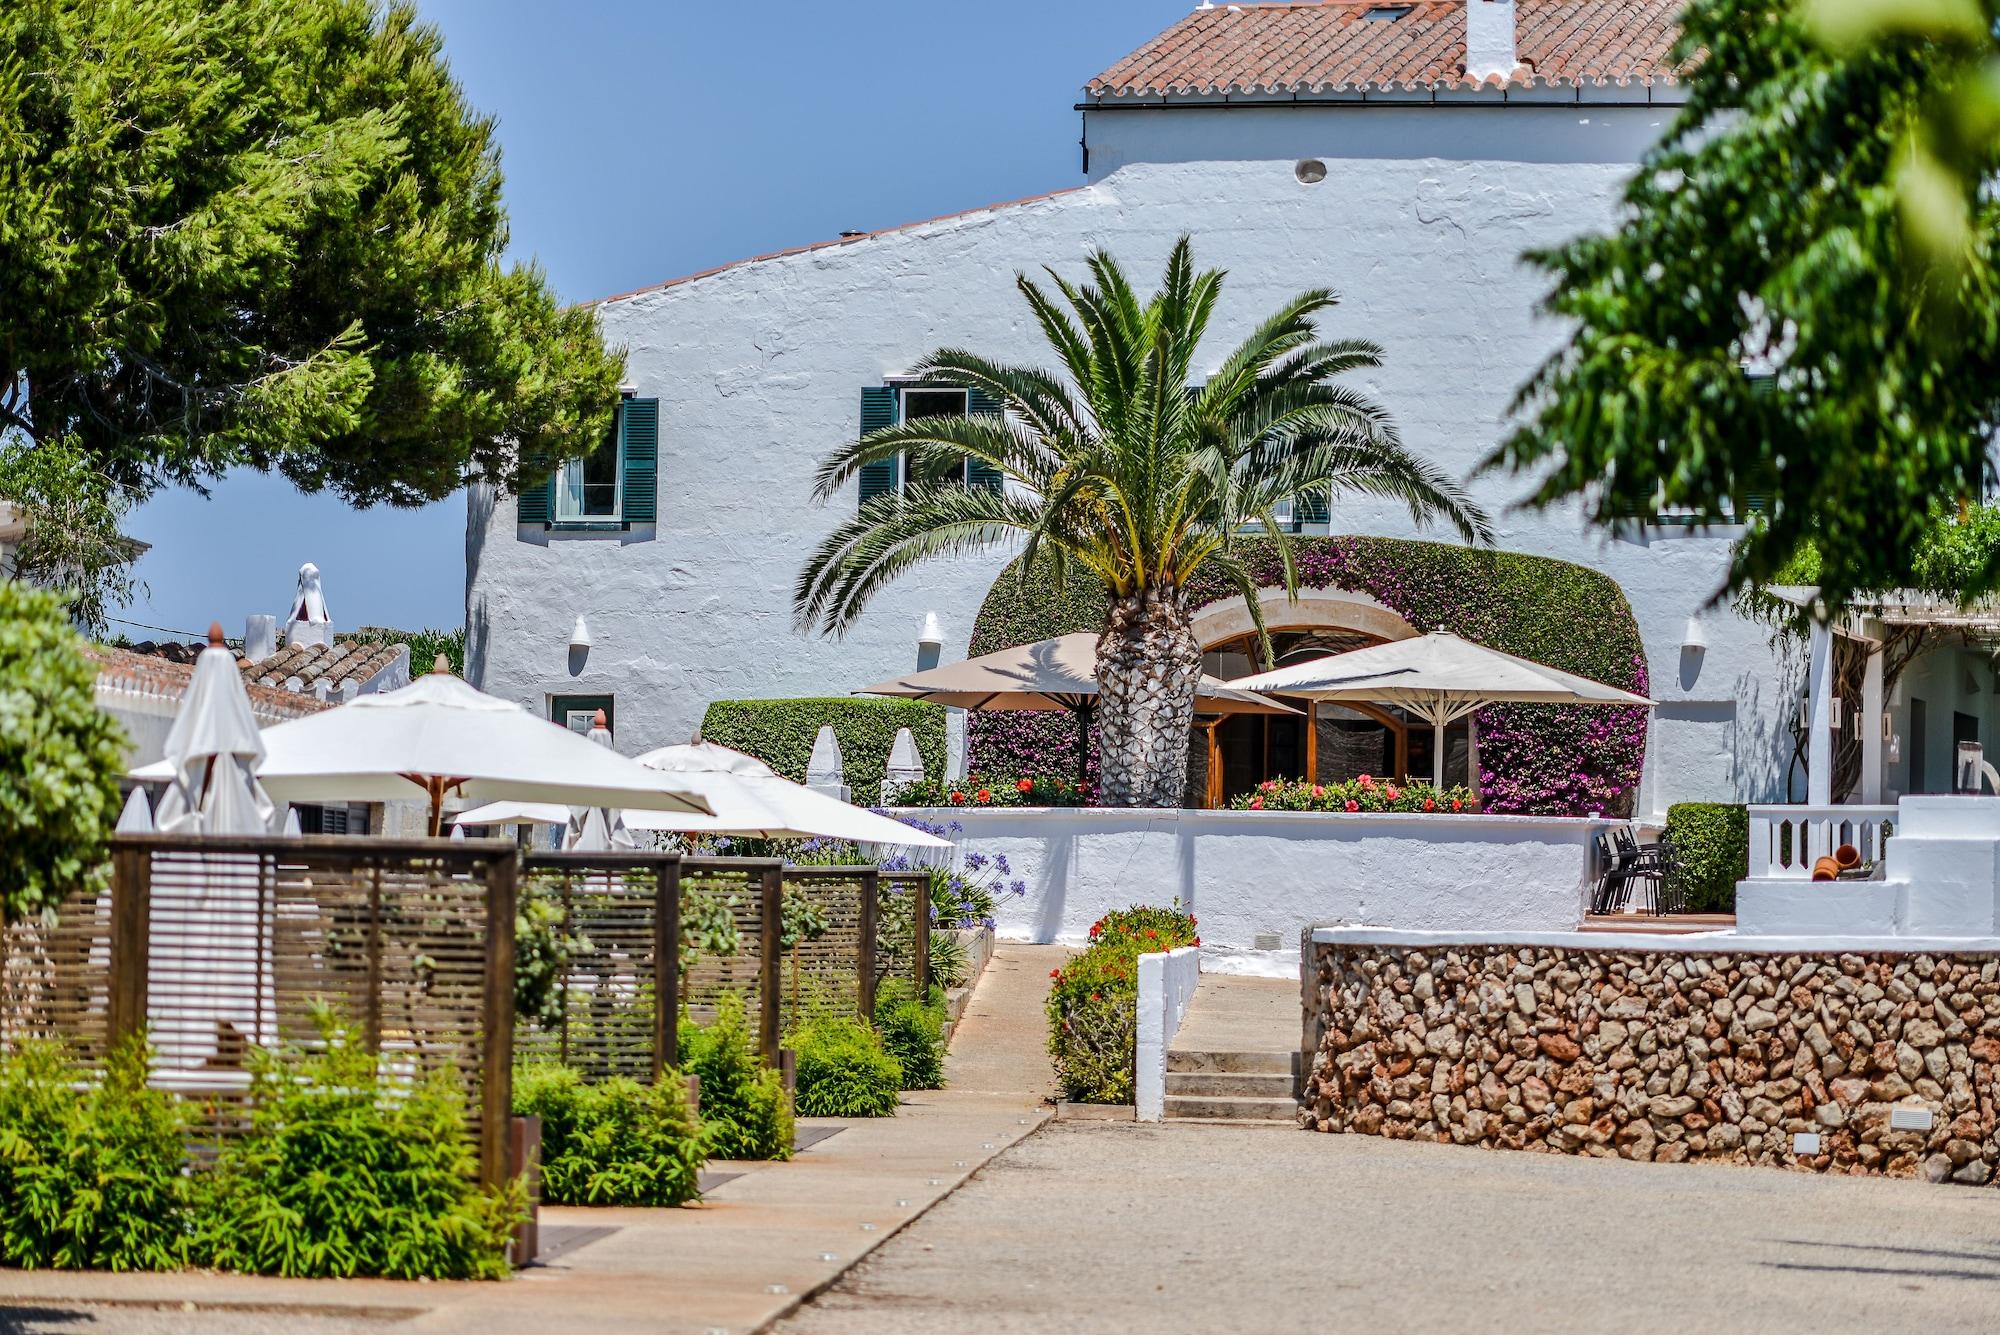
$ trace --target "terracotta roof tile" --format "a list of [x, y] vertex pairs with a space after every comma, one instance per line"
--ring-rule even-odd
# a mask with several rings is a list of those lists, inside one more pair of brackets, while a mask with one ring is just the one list
[[[1393, 0], [1310, 0], [1305, 2], [1226, 5], [1197, 10], [1093, 80], [1085, 91], [1095, 97], [1236, 93], [1322, 93], [1350, 90], [1470, 86], [1465, 77], [1465, 0], [1414, 0], [1402, 17], [1367, 18], [1369, 12], [1404, 7]], [[1523, 67], [1509, 82], [1519, 87], [1676, 82], [1687, 70], [1671, 60], [1680, 0], [1516, 0], [1517, 52]]]
[[362, 686], [396, 662], [398, 657], [407, 653], [407, 645], [359, 641], [340, 641], [333, 645], [288, 645], [270, 658], [254, 663], [240, 659], [238, 665], [246, 683], [258, 683], [282, 689], [290, 678], [297, 677], [309, 693], [322, 678], [334, 689], [351, 680]]
[[[98, 664], [98, 689], [177, 700], [184, 695], [191, 681], [194, 667], [162, 657], [126, 649], [92, 646], [85, 651]], [[247, 686], [253, 714], [265, 724], [301, 717], [333, 707], [308, 695], [260, 685]]]

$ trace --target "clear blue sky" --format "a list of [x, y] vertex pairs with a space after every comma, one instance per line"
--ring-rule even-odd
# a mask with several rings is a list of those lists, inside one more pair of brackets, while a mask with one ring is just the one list
[[[474, 105], [499, 118], [515, 259], [537, 258], [564, 300], [604, 296], [753, 254], [1060, 188], [1080, 182], [1078, 93], [1085, 80], [1178, 19], [1192, 0], [997, 0], [979, 5], [920, 0], [829, 3], [824, 0], [580, 0], [419, 0], [423, 13], [445, 33], [448, 58]], [[218, 618], [236, 635], [247, 612], [283, 612], [302, 561], [320, 565], [336, 625], [457, 626], [463, 618], [463, 500], [416, 511], [354, 511], [332, 498], [302, 496], [281, 479], [240, 473], [203, 498], [191, 492], [165, 493], [134, 513], [129, 530], [154, 545], [137, 570], [151, 590], [122, 615], [175, 630], [197, 631]], [[117, 625], [136, 640], [150, 633]]]

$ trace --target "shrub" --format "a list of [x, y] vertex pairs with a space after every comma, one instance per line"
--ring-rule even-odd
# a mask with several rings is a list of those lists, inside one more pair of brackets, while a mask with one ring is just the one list
[[901, 1067], [901, 1087], [906, 1090], [943, 1089], [944, 1029], [946, 1014], [942, 991], [933, 985], [931, 997], [919, 1001], [911, 984], [901, 979], [890, 979], [877, 990], [875, 1022], [885, 1050]]
[[252, 1116], [248, 1132], [222, 1145], [214, 1168], [201, 1183], [198, 1226], [191, 1245], [196, 1262], [220, 1268], [291, 1277], [502, 1278], [509, 1272], [504, 1249], [525, 1208], [518, 1183], [499, 1193], [476, 1186], [477, 1156], [468, 1139], [466, 1101], [450, 1073], [444, 1070], [408, 1083], [387, 1076], [355, 1032], [319, 1013], [320, 1047], [287, 1053], [252, 1050]]
[[107, 843], [119, 811], [119, 777], [123, 768], [120, 729], [94, 702], [96, 667], [66, 617], [59, 596], [0, 575], [0, 919], [53, 911], [67, 896], [97, 884], [108, 864]]
[[1134, 906], [1106, 914], [1090, 927], [1091, 946], [1051, 974], [1052, 984], [1048, 1002], [1049, 1050], [1059, 1082], [1068, 1098], [1077, 1102], [1121, 1104], [1133, 1101], [1137, 1016], [1137, 955], [1199, 945], [1198, 920], [1174, 907]]
[[1748, 875], [1748, 815], [1744, 805], [1712, 803], [1678, 803], [1668, 808], [1662, 840], [1668, 849], [1664, 871], [1669, 893], [1679, 892], [1689, 912], [1734, 912], [1736, 884]]
[[963, 940], [953, 930], [934, 930], [931, 935], [929, 960], [932, 983], [947, 990], [963, 986], [970, 976], [971, 964], [967, 948]]
[[28, 1044], [0, 1063], [0, 1261], [19, 1268], [158, 1270], [176, 1267], [188, 1221], [184, 1112], [174, 1095], [145, 1088], [148, 1054], [142, 1044], [130, 1043], [111, 1058], [102, 1077], [80, 1095], [76, 1085], [90, 1078], [53, 1045]]
[[1302, 780], [1269, 780], [1259, 784], [1254, 791], [1237, 796], [1230, 804], [1233, 809], [1254, 810], [1338, 812], [1450, 813], [1479, 810], [1479, 797], [1468, 788], [1460, 786], [1439, 790], [1424, 780], [1400, 784], [1363, 775], [1353, 780], [1333, 783], [1319, 783]]
[[[1579, 565], [1546, 558], [1438, 543], [1374, 537], [1295, 537], [1291, 543], [1301, 590], [1338, 589], [1369, 594], [1416, 627], [1448, 629], [1479, 643], [1644, 695], [1650, 680], [1642, 641], [1628, 601], [1615, 580]], [[1519, 705], [1488, 706], [1477, 713], [1485, 808], [1498, 813], [1629, 815], [1645, 753], [1645, 709]], [[968, 653], [976, 655], [1073, 631], [1101, 629], [1106, 605], [1102, 585], [1074, 571], [1059, 589], [1047, 568], [1026, 567], [1019, 557], [995, 581], [974, 622]], [[975, 713], [968, 719], [967, 762], [983, 773], [1068, 774], [1074, 768], [1074, 727], [1066, 715], [1008, 712]], [[1282, 588], [1280, 557], [1269, 539], [1244, 539], [1238, 549], [1254, 583]], [[1199, 608], [1240, 594], [1220, 572], [1204, 572], [1189, 587], [1191, 601]]]
[[819, 727], [831, 725], [842, 749], [846, 781], [858, 802], [871, 802], [877, 798], [896, 732], [909, 727], [928, 773], [944, 773], [946, 744], [945, 709], [923, 701], [840, 698], [717, 701], [709, 706], [700, 729], [700, 738], [742, 751], [762, 761], [787, 778], [803, 783]]
[[899, 1063], [885, 1050], [880, 1035], [868, 1023], [824, 1015], [803, 1026], [792, 1038], [796, 1056], [796, 1100], [799, 1113], [808, 1116], [843, 1117], [875, 1117], [895, 1115], [903, 1076]]
[[552, 1204], [671, 1207], [699, 1197], [699, 1172], [706, 1157], [702, 1133], [688, 1100], [683, 1076], [669, 1069], [650, 1087], [626, 1076], [588, 1084], [575, 1068], [555, 1063], [531, 1063], [515, 1073], [513, 1113], [542, 1117], [542, 1197]]
[[715, 1021], [703, 1029], [684, 1023], [681, 1029], [681, 1059], [686, 1072], [700, 1077], [700, 1120], [707, 1153], [716, 1159], [783, 1160], [792, 1156], [794, 1133], [793, 1117], [780, 1072], [762, 1065], [751, 1044], [742, 997], [726, 991], [719, 997]]

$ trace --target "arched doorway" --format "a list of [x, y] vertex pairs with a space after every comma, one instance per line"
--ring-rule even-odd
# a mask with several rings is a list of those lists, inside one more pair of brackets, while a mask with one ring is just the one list
[[[1387, 778], [1431, 775], [1434, 735], [1428, 724], [1415, 725], [1400, 709], [1366, 704], [1320, 704], [1302, 699], [1288, 701], [1304, 711], [1298, 717], [1249, 715], [1224, 718], [1198, 716], [1190, 771], [1199, 771], [1207, 806], [1222, 806], [1268, 779], [1305, 779], [1332, 784], [1366, 774]], [[1416, 635], [1416, 628], [1369, 596], [1336, 590], [1303, 592], [1295, 603], [1280, 590], [1263, 590], [1259, 599], [1277, 665], [1283, 666]], [[1254, 623], [1245, 600], [1238, 598], [1204, 607], [1192, 626], [1204, 649], [1204, 670], [1227, 681], [1247, 675], [1261, 667]], [[1477, 785], [1471, 721], [1462, 719], [1445, 730], [1446, 780]]]

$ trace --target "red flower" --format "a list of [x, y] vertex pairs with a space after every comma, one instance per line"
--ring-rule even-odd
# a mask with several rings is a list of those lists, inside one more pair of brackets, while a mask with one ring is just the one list
[[1018, 781], [1016, 786], [1018, 791], [1022, 793], [1028, 793], [1032, 791], [1034, 786], [1034, 780], [1027, 778], [1023, 778]]
[[1191, 926], [1198, 925], [1198, 920], [1195, 916], [1190, 914], [1188, 918], [1188, 921]]
[[1451, 809], [1455, 812], [1461, 811], [1463, 805], [1461, 799], [1453, 798], [1451, 801]]
[[1344, 807], [1347, 812], [1355, 812], [1359, 810], [1359, 805], [1357, 801], [1350, 799], [1345, 802]]
[[960, 790], [953, 790], [950, 795], [950, 800], [956, 804], [961, 804], [965, 802], [966, 798], [965, 793]]
[[1322, 798], [1325, 794], [1325, 786], [1318, 784], [1314, 784], [1311, 790], [1313, 798]]
[[1427, 797], [1423, 800], [1422, 809], [1427, 812], [1435, 811], [1436, 807], [1436, 803], [1434, 799]]
[[1092, 925], [1088, 933], [1089, 937], [1096, 939], [1101, 933], [1103, 925], [1101, 921]]
[[991, 801], [992, 794], [990, 789], [985, 788], [981, 788], [976, 795], [977, 800], [981, 803], [986, 803]]
[[1061, 976], [1061, 969], [1052, 969], [1049, 976], [1053, 979], [1060, 980]]
[[1157, 929], [1147, 928], [1144, 933], [1145, 937], [1149, 939], [1158, 939], [1158, 934]]
[[1252, 810], [1262, 810], [1264, 807], [1263, 797], [1259, 796], [1251, 799], [1247, 807]]
[[1376, 786], [1374, 778], [1370, 775], [1365, 773], [1358, 777], [1357, 782], [1362, 788], [1371, 790]]
[[1385, 794], [1388, 800], [1393, 801], [1399, 800], [1401, 796], [1401, 790], [1392, 783], [1385, 788]]
[[1192, 945], [1195, 947], [1200, 947], [1201, 941], [1199, 936], [1195, 936], [1192, 941]]
[[1276, 780], [1267, 780], [1261, 782], [1258, 786], [1260, 792], [1270, 792], [1275, 790], [1278, 786]]
[[1094, 1002], [1101, 1001], [1101, 993], [1097, 992], [1093, 992], [1090, 996], [1090, 1000]]

